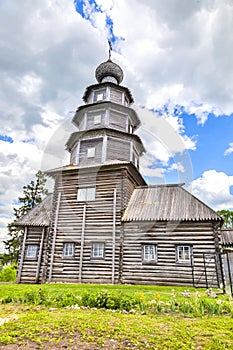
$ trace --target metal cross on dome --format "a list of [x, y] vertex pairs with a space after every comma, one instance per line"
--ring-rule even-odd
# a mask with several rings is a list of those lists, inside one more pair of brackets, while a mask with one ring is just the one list
[[112, 44], [110, 40], [108, 40], [109, 48], [109, 60], [111, 60], [111, 54], [112, 48]]

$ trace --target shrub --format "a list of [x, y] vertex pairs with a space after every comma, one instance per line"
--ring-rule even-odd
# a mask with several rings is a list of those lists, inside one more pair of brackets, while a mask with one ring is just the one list
[[75, 305], [80, 304], [80, 298], [76, 296], [71, 292], [67, 291], [69, 292], [64, 293], [60, 293], [55, 299], [55, 305], [56, 303], [58, 307], [63, 307]]
[[2, 269], [0, 273], [0, 282], [15, 282], [16, 278], [16, 274], [17, 270], [16, 269], [16, 265], [14, 264], [7, 266]]

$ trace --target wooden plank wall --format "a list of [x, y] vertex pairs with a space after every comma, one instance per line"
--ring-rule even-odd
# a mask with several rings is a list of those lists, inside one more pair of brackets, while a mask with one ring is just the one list
[[[95, 139], [85, 140], [81, 141], [80, 147], [79, 162], [78, 164], [80, 165], [95, 164], [99, 163], [100, 164], [102, 160], [102, 152], [103, 138], [98, 138], [100, 139]], [[95, 156], [92, 158], [88, 158], [87, 156], [88, 148], [93, 148], [91, 147], [95, 148]]]
[[[79, 172], [73, 172], [68, 174], [64, 174], [57, 183], [56, 192], [62, 192], [61, 201], [59, 210], [56, 237], [56, 243], [53, 260], [52, 276], [51, 281], [68, 282], [80, 282], [79, 277], [80, 253], [81, 239], [83, 223], [84, 205], [86, 205], [85, 216], [84, 241], [82, 263], [82, 283], [112, 283], [112, 257], [113, 235], [113, 223], [114, 189], [117, 188], [116, 201], [115, 238], [115, 275], [114, 280], [116, 284], [119, 280], [119, 262], [121, 246], [121, 218], [123, 209], [122, 205], [127, 201], [121, 197], [125, 193], [122, 190], [126, 181], [125, 173], [120, 169], [117, 170], [109, 170], [91, 174]], [[96, 200], [87, 202], [77, 202], [77, 190], [79, 186], [92, 186], [96, 186]], [[105, 259], [101, 259], [97, 260], [92, 258], [92, 246], [93, 242], [105, 242]], [[75, 243], [75, 256], [67, 259], [63, 258], [63, 244], [67, 242], [71, 242]], [[127, 185], [127, 198], [129, 197], [134, 187]], [[49, 261], [51, 262], [51, 253]]]
[[122, 140], [117, 139], [117, 138], [110, 137], [108, 138], [107, 151], [107, 159], [108, 161], [115, 160], [125, 160], [129, 161], [130, 159], [130, 142]]
[[[19, 283], [38, 283], [42, 282], [45, 277], [47, 266], [46, 256], [47, 248], [48, 232], [47, 228], [39, 227], [31, 227], [29, 226], [27, 230], [26, 247], [24, 256], [23, 261], [21, 275]], [[31, 244], [35, 244], [38, 246], [36, 259], [29, 258], [25, 258], [27, 246]], [[43, 234], [43, 229], [45, 229], [44, 240], [43, 240], [41, 260], [39, 268], [39, 273], [38, 280], [36, 280], [38, 264], [39, 259], [40, 255], [40, 250], [41, 238]]]
[[117, 89], [115, 89], [112, 87], [111, 86], [110, 93], [110, 101], [113, 102], [120, 104], [122, 104], [122, 92]]
[[[98, 127], [103, 127], [105, 124], [105, 115], [106, 111], [102, 109], [98, 111], [97, 110], [92, 112], [88, 112], [87, 115], [87, 124], [86, 129], [94, 129]], [[95, 124], [94, 121], [94, 119], [96, 115], [100, 115], [101, 117], [101, 122], [99, 124]]]
[[111, 110], [110, 109], [109, 122], [109, 127], [114, 129], [126, 132], [126, 126], [127, 116], [123, 114], [121, 114], [115, 111]]
[[[215, 248], [213, 234], [213, 229], [211, 223], [175, 223], [169, 227], [167, 223], [157, 223], [156, 226], [152, 223], [147, 223], [141, 224], [135, 222], [131, 223], [125, 223], [124, 228], [123, 266], [123, 272], [122, 283], [138, 284], [179, 285], [193, 285], [193, 275], [195, 284], [199, 287], [206, 287], [205, 278], [203, 257], [203, 253], [209, 253], [210, 255], [206, 261], [208, 281], [209, 286], [217, 286], [214, 258], [210, 256], [215, 253]], [[194, 268], [192, 277], [192, 268], [190, 264], [184, 264], [176, 262], [176, 245], [192, 245]], [[149, 264], [142, 263], [142, 247], [144, 243], [149, 244], [155, 244], [157, 247], [157, 263]]]

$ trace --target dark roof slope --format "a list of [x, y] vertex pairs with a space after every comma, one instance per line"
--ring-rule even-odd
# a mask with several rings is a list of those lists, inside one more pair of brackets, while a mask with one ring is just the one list
[[50, 222], [50, 215], [52, 208], [52, 194], [49, 194], [42, 202], [32, 209], [26, 214], [24, 215], [15, 222], [16, 227], [17, 226], [49, 226]]
[[222, 229], [221, 232], [221, 244], [226, 247], [230, 247], [231, 245], [233, 248], [233, 229]]
[[214, 220], [221, 221], [222, 219], [218, 214], [183, 188], [182, 185], [160, 185], [144, 188], [136, 188], [133, 193], [122, 219], [124, 221], [185, 221]]

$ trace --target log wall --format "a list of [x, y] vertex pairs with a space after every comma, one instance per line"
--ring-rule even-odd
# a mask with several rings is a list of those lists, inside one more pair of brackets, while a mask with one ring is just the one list
[[[57, 201], [54, 201], [53, 218], [54, 223], [57, 211], [57, 227], [52, 227], [51, 236], [56, 233], [54, 252], [52, 255], [52, 248], [53, 240], [51, 239], [50, 244], [49, 265], [48, 270], [51, 271], [49, 280], [53, 282], [96, 283], [118, 283], [120, 279], [119, 267], [121, 266], [122, 248], [122, 227], [121, 220], [122, 214], [134, 188], [143, 182], [139, 183], [132, 179], [127, 170], [118, 168], [119, 169], [93, 172], [80, 171], [64, 174], [58, 178], [55, 190], [55, 197], [58, 197], [58, 193], [61, 193], [61, 201], [57, 209]], [[77, 191], [80, 186], [83, 187], [87, 186], [96, 187], [96, 197], [94, 201], [82, 202], [77, 202]], [[92, 245], [97, 242], [103, 242], [105, 245], [105, 254], [104, 259], [96, 259], [92, 257]], [[65, 258], [63, 255], [63, 244], [71, 242], [75, 244], [75, 253], [73, 257]], [[114, 189], [116, 189], [116, 200], [114, 209]], [[114, 272], [112, 260], [113, 253], [115, 257], [114, 264]]]
[[[81, 165], [94, 164], [101, 163], [102, 159], [102, 152], [103, 138], [98, 138], [100, 139], [95, 139], [85, 140], [81, 141], [80, 148], [79, 159], [78, 164]], [[88, 149], [90, 148], [95, 148], [95, 153], [94, 157], [87, 157]]]
[[127, 131], [126, 128], [127, 116], [116, 111], [110, 110], [109, 121], [109, 127], [114, 129], [126, 132]]
[[[211, 223], [175, 223], [171, 224], [163, 223], [138, 223], [134, 222], [124, 224], [123, 270], [122, 276], [122, 283], [137, 284], [180, 285], [194, 285], [198, 287], [206, 287], [206, 281], [203, 254], [205, 253], [205, 259], [208, 285], [213, 287], [217, 286], [216, 270], [214, 256], [216, 251], [213, 234], [213, 228]], [[192, 258], [193, 264], [187, 262], [183, 263], [177, 262], [176, 245], [191, 246]], [[144, 262], [142, 258], [142, 248], [144, 244], [154, 244], [157, 249], [157, 262]]]
[[[47, 257], [48, 235], [48, 229], [43, 227], [32, 227], [28, 226], [26, 232], [26, 238], [24, 256], [19, 258], [24, 260], [22, 260], [22, 268], [20, 272], [20, 276], [18, 276], [18, 283], [39, 283], [44, 282], [46, 278], [47, 266]], [[37, 245], [37, 253], [35, 258], [27, 258], [26, 255], [28, 245]]]
[[107, 157], [106, 157], [108, 161], [115, 160], [125, 160], [129, 161], [130, 159], [130, 142], [128, 141], [120, 140], [116, 138], [112, 137], [109, 137], [108, 139], [107, 150]]

